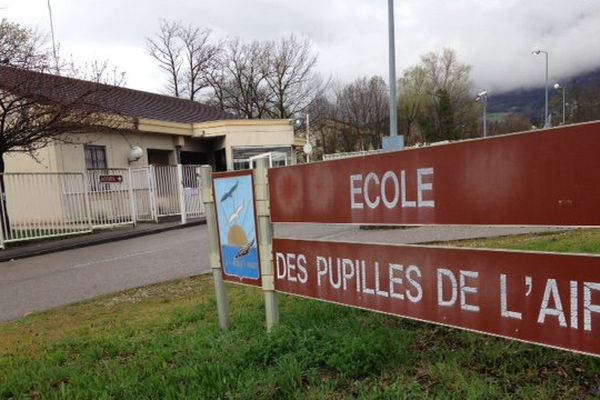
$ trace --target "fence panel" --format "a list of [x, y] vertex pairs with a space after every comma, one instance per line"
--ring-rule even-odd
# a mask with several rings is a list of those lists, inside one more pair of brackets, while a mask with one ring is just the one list
[[0, 225], [3, 242], [12, 242], [86, 233], [91, 231], [90, 216], [86, 200], [86, 181], [83, 173], [6, 173], [0, 175]]
[[385, 151], [381, 149], [377, 149], [375, 150], [369, 150], [350, 152], [346, 152], [326, 154], [323, 155], [323, 159], [324, 161], [355, 157], [365, 156], [369, 155], [382, 153]]
[[152, 179], [150, 175], [150, 167], [143, 167], [139, 168], [131, 168], [132, 184], [136, 214], [136, 220], [141, 221], [152, 221], [156, 220], [156, 215], [154, 205], [154, 196], [152, 188]]
[[152, 180], [155, 203], [156, 216], [161, 217], [179, 215], [180, 211], [179, 187], [177, 169], [177, 165], [152, 165], [150, 168]]
[[2, 243], [90, 232], [94, 229], [134, 223], [138, 221], [158, 221], [159, 217], [180, 215], [184, 207], [183, 222], [188, 218], [197, 218], [205, 215], [198, 178], [199, 165], [167, 166], [152, 166], [142, 168], [88, 170], [83, 173], [11, 173], [1, 174], [0, 221], [0, 248]]
[[130, 224], [135, 222], [135, 217], [133, 208], [134, 202], [131, 196], [132, 192], [129, 171], [128, 169], [97, 169], [95, 170], [87, 170], [88, 184], [88, 196], [91, 220], [94, 228], [100, 228], [126, 224]]
[[183, 165], [183, 186], [185, 195], [186, 215], [190, 218], [196, 218], [204, 215], [204, 205], [201, 198], [201, 189], [199, 183], [199, 172], [200, 165]]

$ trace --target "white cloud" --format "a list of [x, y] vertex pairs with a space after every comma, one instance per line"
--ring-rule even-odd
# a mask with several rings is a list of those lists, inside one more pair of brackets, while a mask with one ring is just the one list
[[[128, 86], [151, 91], [161, 91], [164, 86], [161, 73], [144, 51], [144, 38], [157, 30], [159, 18], [173, 19], [212, 28], [216, 37], [237, 36], [248, 39], [274, 39], [293, 33], [310, 37], [319, 53], [319, 70], [326, 76], [348, 81], [358, 76], [377, 74], [387, 77], [387, 2], [383, 0], [219, 0], [168, 0], [152, 1], [130, 0], [79, 1], [52, 0], [56, 34], [65, 54], [73, 54], [82, 59], [107, 58], [127, 72]], [[403, 0], [396, 2], [396, 37], [398, 73], [417, 62], [421, 54], [446, 47], [455, 47], [461, 60], [473, 66], [473, 78], [477, 87], [498, 91], [523, 86], [540, 85], [543, 80], [543, 58], [530, 55], [532, 47], [539, 46], [550, 52], [550, 74], [553, 80], [600, 66], [600, 0], [574, 0], [570, 1], [546, 0], [521, 1], [515, 0]], [[1, 15], [27, 26], [48, 30], [47, 0], [0, 0]]]

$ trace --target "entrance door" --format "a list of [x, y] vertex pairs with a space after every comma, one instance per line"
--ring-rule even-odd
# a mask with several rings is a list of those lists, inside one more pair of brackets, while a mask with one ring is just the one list
[[169, 150], [165, 150], [147, 149], [148, 159], [148, 165], [170, 165], [170, 154], [173, 152]]
[[190, 152], [182, 151], [180, 154], [181, 160], [181, 164], [186, 165], [202, 165], [209, 164], [209, 159], [207, 153], [195, 152]]

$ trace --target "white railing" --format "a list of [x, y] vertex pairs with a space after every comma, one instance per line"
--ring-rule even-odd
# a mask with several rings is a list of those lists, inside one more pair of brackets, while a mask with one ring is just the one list
[[0, 173], [0, 249], [7, 243], [28, 240], [32, 240], [91, 232], [95, 229], [101, 229], [130, 224], [134, 224], [138, 221], [158, 221], [162, 217], [179, 215], [183, 224], [190, 218], [202, 217], [204, 213], [198, 177], [199, 165], [178, 165], [174, 166], [153, 166], [138, 168], [91, 170], [79, 173]]
[[204, 205], [201, 198], [201, 190], [199, 182], [199, 176], [200, 172], [199, 165], [181, 165], [182, 172], [182, 176], [185, 210], [185, 214], [186, 218], [200, 217], [204, 215]]
[[378, 150], [370, 150], [350, 152], [337, 153], [325, 154], [323, 155], [323, 159], [324, 161], [331, 160], [363, 156], [375, 154], [382, 153], [385, 151], [381, 149], [376, 149]]
[[156, 207], [155, 213], [158, 217], [162, 217], [178, 215], [180, 214], [180, 195], [178, 175], [178, 166], [172, 165], [152, 165], [149, 169], [153, 180], [154, 190], [154, 195]]
[[97, 170], [87, 170], [86, 174], [88, 182], [88, 197], [91, 221], [94, 228], [104, 228], [118, 225], [131, 224], [135, 223], [135, 201], [133, 197], [133, 192], [131, 184], [131, 175], [129, 169], [99, 169]]
[[31, 240], [91, 232], [92, 227], [84, 173], [6, 173], [0, 175], [0, 244], [26, 240]]

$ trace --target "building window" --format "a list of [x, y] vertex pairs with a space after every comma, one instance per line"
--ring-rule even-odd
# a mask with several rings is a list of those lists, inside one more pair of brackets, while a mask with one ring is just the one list
[[250, 159], [256, 156], [269, 153], [271, 158], [272, 166], [283, 166], [291, 164], [291, 147], [235, 147], [232, 149], [233, 157], [233, 166], [235, 170], [250, 168]]
[[104, 146], [95, 146], [85, 145], [84, 147], [85, 157], [86, 169], [107, 169], [106, 155], [106, 151]]

